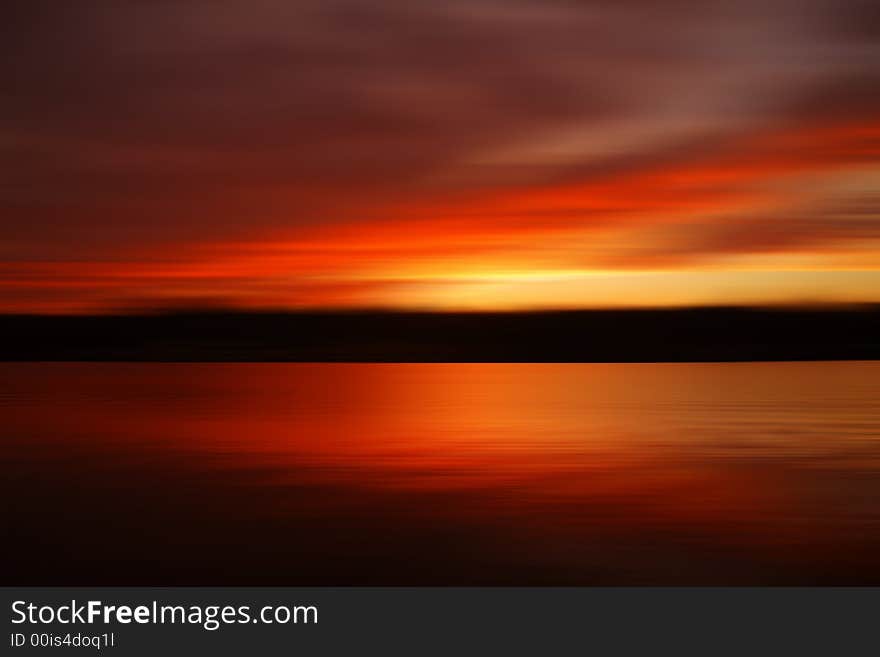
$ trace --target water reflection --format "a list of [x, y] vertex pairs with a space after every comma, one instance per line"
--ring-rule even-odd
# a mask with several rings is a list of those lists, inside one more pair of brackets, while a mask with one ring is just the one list
[[880, 363], [624, 364], [1, 364], [0, 421], [5, 467], [6, 562], [16, 564], [12, 583], [514, 584], [643, 584], [880, 583], [880, 403]]

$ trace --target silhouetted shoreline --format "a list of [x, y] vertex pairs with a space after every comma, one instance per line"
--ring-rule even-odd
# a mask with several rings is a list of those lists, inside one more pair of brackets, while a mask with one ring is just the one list
[[593, 310], [505, 313], [447, 313], [360, 311], [342, 312], [182, 312], [133, 315], [61, 316], [0, 315], [0, 361], [137, 361], [174, 362], [233, 361], [348, 362], [642, 362], [800, 360], [871, 360], [880, 358], [880, 305], [852, 308], [818, 309], [712, 308], [633, 310]]

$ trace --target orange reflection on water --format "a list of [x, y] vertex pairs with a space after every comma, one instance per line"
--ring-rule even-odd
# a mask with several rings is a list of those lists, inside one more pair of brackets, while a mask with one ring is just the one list
[[[146, 555], [159, 536], [177, 543], [177, 550], [140, 571], [152, 582], [379, 583], [878, 583], [880, 572], [870, 555], [880, 546], [880, 363], [624, 364], [5, 364], [0, 393], [6, 454], [37, 495], [22, 506], [12, 524], [24, 533], [15, 551], [47, 542], [46, 528], [29, 520], [50, 507], [65, 513], [132, 553]], [[96, 570], [94, 535], [71, 558], [81, 573]], [[132, 526], [119, 525], [128, 498], [137, 501], [140, 517]], [[108, 581], [127, 580], [124, 566], [104, 572]]]

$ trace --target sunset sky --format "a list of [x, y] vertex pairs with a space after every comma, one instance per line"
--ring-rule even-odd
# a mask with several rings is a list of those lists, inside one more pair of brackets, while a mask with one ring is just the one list
[[424, 0], [11, 0], [0, 12], [0, 312], [101, 312], [171, 306], [227, 305], [235, 307], [385, 307], [459, 309], [880, 301], [880, 5], [874, 0], [802, 0], [684, 1]]

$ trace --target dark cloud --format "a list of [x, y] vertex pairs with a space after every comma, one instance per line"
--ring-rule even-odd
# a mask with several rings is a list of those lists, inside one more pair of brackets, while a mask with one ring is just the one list
[[850, 249], [880, 244], [880, 194], [864, 193], [815, 204], [801, 205], [773, 213], [730, 217], [720, 220], [678, 224], [664, 227], [662, 240], [632, 243], [611, 253], [598, 254], [597, 259], [603, 266], [611, 268], [677, 268], [710, 263], [721, 257], [763, 254], [788, 254], [816, 249], [822, 252]]
[[794, 208], [791, 213], [723, 222], [694, 232], [691, 247], [694, 252], [704, 256], [722, 253], [748, 253], [781, 252], [818, 246], [827, 247], [837, 244], [880, 242], [880, 195], [868, 195], [860, 197], [843, 199], [831, 204]]

